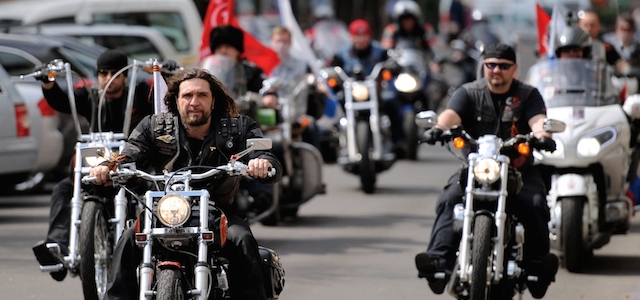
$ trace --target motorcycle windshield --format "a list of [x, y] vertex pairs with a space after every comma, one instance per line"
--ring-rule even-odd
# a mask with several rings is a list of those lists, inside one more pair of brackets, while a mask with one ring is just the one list
[[397, 62], [401, 67], [411, 69], [417, 71], [421, 71], [426, 69], [426, 65], [427, 57], [425, 52], [421, 49], [417, 49], [411, 45], [405, 45], [402, 43], [398, 43], [395, 48], [395, 49], [399, 55], [397, 59]]
[[612, 85], [613, 70], [604, 62], [584, 59], [555, 59], [553, 60], [541, 61], [532, 66], [529, 70], [527, 78], [527, 82], [538, 89], [544, 99], [546, 107], [589, 106], [604, 106], [619, 103], [618, 91]]
[[235, 60], [230, 57], [218, 54], [214, 54], [207, 57], [202, 61], [202, 65], [201, 67], [209, 71], [213, 75], [220, 80], [223, 84], [228, 90], [233, 91], [235, 74], [234, 68], [235, 64]]
[[326, 20], [325, 21], [321, 21], [314, 25], [314, 40], [313, 47], [319, 59], [326, 61], [332, 58], [337, 52], [346, 47], [350, 47], [352, 43], [351, 41], [351, 37], [346, 27], [341, 23], [336, 21]]

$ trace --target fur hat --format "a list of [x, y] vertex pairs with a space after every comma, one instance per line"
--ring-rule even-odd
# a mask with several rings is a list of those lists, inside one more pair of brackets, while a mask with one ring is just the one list
[[238, 50], [240, 53], [244, 53], [244, 40], [243, 31], [237, 28], [230, 25], [224, 25], [216, 27], [211, 31], [210, 36], [209, 45], [212, 52], [215, 52], [215, 49], [221, 45], [226, 44], [231, 46]]

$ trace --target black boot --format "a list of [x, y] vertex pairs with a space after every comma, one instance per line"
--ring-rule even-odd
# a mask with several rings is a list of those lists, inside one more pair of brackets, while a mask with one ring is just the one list
[[539, 299], [543, 298], [551, 282], [555, 282], [555, 276], [559, 266], [559, 261], [556, 255], [552, 253], [548, 253], [542, 260], [537, 262], [533, 261], [530, 263], [526, 274], [539, 277], [537, 281], [531, 281], [527, 283], [528, 288], [533, 298]]
[[[440, 259], [431, 257], [426, 253], [418, 253], [415, 258], [415, 263], [417, 268], [419, 272], [418, 277], [421, 278], [426, 278], [431, 289], [435, 294], [442, 294], [446, 286], [450, 276], [450, 272], [444, 267], [446, 265]], [[435, 278], [436, 273], [445, 273], [445, 278]]]
[[[45, 266], [58, 265], [56, 264], [64, 263], [63, 253], [55, 253], [47, 247], [47, 243], [45, 241], [41, 241], [32, 247], [34, 254], [40, 265]], [[68, 269], [64, 268], [58, 271], [50, 272], [50, 274], [54, 280], [59, 281], [63, 281], [67, 274], [67, 270]], [[65, 251], [62, 248], [61, 251]]]

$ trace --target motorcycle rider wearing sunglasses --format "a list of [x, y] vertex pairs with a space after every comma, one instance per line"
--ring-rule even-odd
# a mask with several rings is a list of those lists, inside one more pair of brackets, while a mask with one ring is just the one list
[[[461, 125], [474, 138], [487, 134], [495, 134], [504, 140], [518, 133], [536, 132], [537, 142], [551, 149], [555, 149], [555, 142], [550, 138], [550, 134], [542, 131], [542, 125], [546, 117], [546, 110], [542, 97], [537, 89], [527, 85], [514, 78], [517, 68], [515, 51], [511, 46], [496, 44], [485, 49], [483, 65], [484, 77], [470, 83], [465, 84], [454, 92], [445, 110], [438, 116], [438, 125], [425, 132], [425, 140], [432, 145], [442, 140], [443, 128]], [[516, 199], [508, 202], [507, 209], [513, 211], [525, 228], [524, 261], [524, 269], [531, 275], [538, 276], [539, 281], [528, 284], [528, 288], [534, 298], [543, 298], [549, 284], [554, 281], [558, 266], [558, 258], [549, 252], [550, 247], [548, 223], [550, 216], [546, 201], [546, 189], [539, 170], [532, 164], [532, 156], [513, 156], [511, 164], [520, 170], [523, 180], [523, 186]], [[454, 229], [453, 207], [463, 201], [464, 192], [458, 181], [460, 175], [458, 170], [450, 179], [438, 199], [436, 210], [437, 215], [431, 234], [431, 239], [427, 251], [416, 255], [415, 262], [421, 278], [426, 278], [432, 291], [437, 294], [443, 293], [454, 266], [456, 258], [456, 251], [460, 242], [460, 232]], [[435, 278], [434, 273], [445, 272], [447, 279]]]
[[[97, 115], [100, 93], [104, 90], [105, 103], [102, 108], [101, 128], [103, 132], [113, 131], [122, 132], [124, 123], [125, 109], [128, 95], [127, 78], [127, 71], [122, 72], [113, 81], [105, 91], [104, 88], [115, 73], [128, 65], [128, 58], [121, 50], [107, 50], [98, 57], [97, 64], [97, 75], [98, 85], [88, 88], [84, 86], [76, 88], [73, 92], [75, 96], [77, 113], [91, 122], [90, 126], [93, 133], [98, 131]], [[68, 176], [59, 182], [53, 189], [51, 201], [48, 232], [45, 240], [38, 242], [33, 248], [34, 254], [41, 265], [53, 265], [62, 262], [62, 258], [47, 250], [46, 243], [57, 243], [60, 247], [62, 256], [68, 255], [71, 213], [71, 200], [73, 191], [72, 176]], [[46, 73], [36, 78], [42, 82], [43, 94], [49, 105], [58, 112], [71, 114], [71, 106], [66, 92], [54, 81], [49, 80]], [[136, 87], [130, 128], [134, 128], [144, 116], [152, 114], [153, 106], [150, 97], [151, 86], [145, 81], [141, 81]], [[50, 273], [54, 280], [62, 281], [67, 273], [67, 268]], [[163, 64], [166, 69], [174, 70], [179, 66], [175, 61], [167, 60]]]

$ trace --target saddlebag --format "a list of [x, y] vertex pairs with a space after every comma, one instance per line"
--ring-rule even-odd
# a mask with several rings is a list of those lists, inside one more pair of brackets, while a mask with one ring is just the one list
[[285, 283], [284, 272], [280, 259], [276, 252], [271, 249], [265, 247], [259, 246], [259, 252], [263, 263], [262, 270], [265, 292], [267, 299], [278, 299], [280, 294], [283, 289]]

